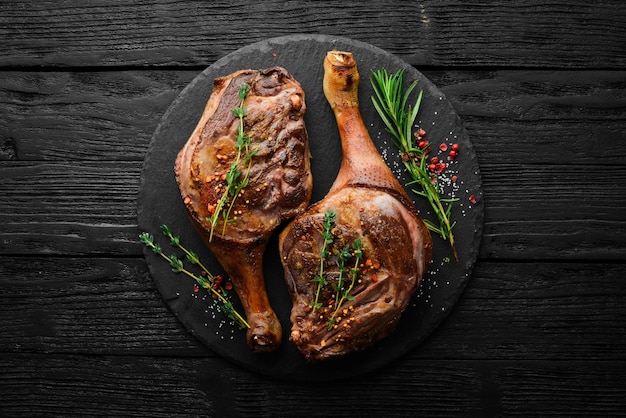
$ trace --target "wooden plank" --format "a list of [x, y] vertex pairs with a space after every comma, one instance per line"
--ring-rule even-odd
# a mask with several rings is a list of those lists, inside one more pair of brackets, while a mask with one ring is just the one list
[[[622, 263], [529, 263], [479, 262], [461, 299], [444, 322], [423, 344], [412, 351], [408, 357], [419, 359], [451, 359], [526, 360], [539, 359], [554, 361], [626, 360], [626, 338], [625, 325], [626, 288], [620, 284], [626, 275], [626, 265]], [[2, 257], [0, 265], [0, 326], [0, 353], [56, 353], [90, 355], [173, 356], [195, 357], [213, 355], [182, 327], [165, 306], [142, 258], [86, 258], [22, 256], [18, 257]], [[188, 280], [173, 274], [171, 280]]]
[[205, 354], [209, 351], [186, 332], [167, 308], [150, 277], [143, 259], [108, 258], [28, 257], [9, 258], [2, 257], [0, 272], [0, 296], [3, 302], [0, 308], [2, 341], [0, 352], [62, 352], [92, 354], [155, 354], [183, 352], [187, 355]]
[[[504, 164], [498, 161], [487, 161], [480, 166], [484, 186], [485, 226], [480, 256], [490, 258], [550, 260], [623, 260], [626, 235], [614, 233], [616, 229], [624, 230], [626, 222], [626, 164], [601, 167], [570, 165], [548, 165]], [[31, 162], [7, 161], [0, 169], [0, 222], [0, 254], [106, 254], [141, 255], [141, 247], [137, 240], [137, 203], [142, 163], [138, 161], [93, 163], [88, 161]], [[596, 168], [601, 171], [601, 183], [594, 175], [580, 175]]]
[[599, 165], [622, 164], [626, 159], [626, 150], [622, 145], [626, 138], [626, 93], [624, 82], [626, 73], [619, 71], [425, 71], [425, 75], [442, 90], [462, 119], [482, 164], [496, 158], [500, 160], [545, 164], [580, 164]]
[[49, 416], [66, 415], [70, 412], [79, 416], [247, 416], [299, 416], [326, 417], [330, 413], [341, 417], [364, 416], [567, 416], [572, 417], [619, 416], [626, 407], [626, 363], [518, 361], [480, 362], [452, 360], [405, 360], [349, 383], [331, 381], [313, 385], [270, 380], [245, 372], [218, 359], [206, 358], [75, 356], [31, 356], [16, 355], [0, 357], [0, 385], [3, 395], [3, 413], [13, 417]]
[[539, 359], [556, 361], [626, 359], [626, 315], [624, 311], [626, 292], [620, 277], [626, 272], [626, 266], [622, 263], [602, 263], [592, 262], [553, 263], [478, 262], [467, 289], [447, 320], [414, 355], [418, 357], [494, 359]]
[[[624, 166], [591, 167], [585, 166], [541, 165], [500, 165], [495, 167], [485, 164], [481, 169], [485, 194], [485, 229], [483, 237], [481, 256], [502, 258], [577, 259], [600, 259], [625, 260], [624, 243], [613, 244], [622, 240], [614, 232], [626, 230], [626, 212], [618, 208], [626, 207], [626, 171]], [[597, 168], [598, 175], [581, 174], [591, 171], [595, 174]]]
[[[462, 118], [481, 163], [490, 163], [493, 159], [534, 163], [585, 164], [622, 164], [626, 159], [626, 149], [621, 145], [626, 139], [626, 90], [623, 84], [626, 72], [570, 71], [430, 71], [424, 74], [441, 88]], [[143, 160], [152, 134], [172, 101], [200, 71], [161, 70], [157, 71], [51, 72], [4, 72], [0, 78], [0, 159], [39, 160], [124, 160]]]
[[82, 160], [143, 160], [149, 141], [161, 118], [171, 103], [189, 81], [201, 71], [123, 71], [119, 72], [4, 72], [0, 78], [0, 159], [39, 160], [77, 159]]
[[0, 214], [4, 221], [29, 224], [85, 224], [108, 227], [108, 224], [121, 225], [136, 225], [136, 203], [142, 162], [95, 162], [82, 161], [58, 162], [10, 161], [3, 164], [0, 169], [2, 181], [0, 188], [2, 210]]
[[574, 0], [548, 2], [535, 0], [522, 3], [438, 1], [400, 3], [389, 0], [369, 3], [359, 1], [287, 2], [276, 0], [252, 3], [243, 1], [200, 3], [158, 0], [115, 4], [101, 0], [87, 2], [67, 0], [60, 4], [26, 1], [0, 3], [0, 34], [4, 47], [0, 53], [0, 66], [87, 66], [206, 65], [244, 45], [271, 37], [300, 33], [318, 33], [345, 36], [371, 43], [398, 55], [413, 64], [437, 66], [480, 66], [557, 67], [566, 62], [569, 68], [626, 68], [626, 55], [623, 40], [626, 36], [626, 13], [620, 0], [584, 3]]
[[[197, 367], [206, 367], [211, 374], [213, 364], [220, 362], [210, 359], [203, 361], [156, 357], [59, 356], [50, 354], [42, 356], [1, 356], [0, 361], [0, 389], [3, 399], [3, 415], [12, 417], [43, 416], [171, 416], [185, 414], [189, 416], [215, 416], [216, 408], [214, 402], [201, 391], [197, 384]], [[218, 393], [221, 389], [217, 387], [214, 391]]]

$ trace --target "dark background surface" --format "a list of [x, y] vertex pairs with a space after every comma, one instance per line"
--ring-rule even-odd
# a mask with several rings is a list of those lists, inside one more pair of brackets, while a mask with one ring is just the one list
[[[77, 1], [0, 3], [0, 245], [0, 409], [3, 416], [330, 416], [620, 416], [626, 408], [626, 98], [626, 6], [617, 1], [479, 2], [434, 1], [418, 2], [223, 2], [151, 1], [116, 4]], [[270, 379], [231, 364], [202, 345], [184, 329], [168, 309], [149, 274], [138, 238], [137, 203], [142, 165], [152, 135], [165, 111], [186, 85], [215, 60], [252, 42], [295, 33], [317, 33], [350, 37], [387, 50], [416, 67], [444, 92], [461, 118], [477, 153], [483, 182], [485, 223], [478, 261], [463, 296], [440, 327], [420, 346], [382, 368], [349, 381], [307, 384]]]

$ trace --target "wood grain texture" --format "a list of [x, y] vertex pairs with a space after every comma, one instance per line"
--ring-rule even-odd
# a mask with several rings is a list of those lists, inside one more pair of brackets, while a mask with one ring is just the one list
[[[626, 138], [626, 71], [445, 71], [425, 70], [424, 74], [442, 90], [461, 117], [481, 161], [487, 162], [495, 158], [534, 163], [591, 163], [601, 165], [623, 163], [626, 159], [626, 150], [620, 145]], [[142, 161], [155, 128], [172, 101], [202, 70], [183, 70], [78, 72], [4, 72], [0, 82], [0, 159], [41, 160], [131, 160]]]
[[199, 71], [117, 71], [107, 72], [4, 72], [0, 80], [0, 146], [0, 159], [39, 160], [81, 160], [94, 161], [127, 160], [142, 161], [152, 134], [167, 108], [184, 87]]
[[205, 65], [247, 44], [270, 37], [301, 33], [316, 33], [345, 36], [370, 43], [394, 53], [414, 65], [551, 67], [588, 68], [626, 68], [626, 49], [624, 45], [626, 13], [620, 0], [584, 3], [574, 0], [555, 2], [531, 1], [518, 4], [507, 2], [426, 1], [418, 2], [305, 1], [223, 2], [152, 1], [111, 4], [105, 1], [67, 0], [59, 3], [25, 1], [0, 3], [0, 35], [5, 46], [0, 53], [0, 66], [81, 66]]
[[[488, 161], [481, 164], [485, 204], [485, 229], [479, 257], [511, 259], [564, 260], [590, 259], [623, 260], [626, 236], [614, 232], [616, 228], [624, 228], [626, 216], [620, 209], [626, 206], [626, 164], [602, 167], [602, 188], [596, 187], [598, 180], [592, 176], [580, 176], [581, 166], [554, 165], [506, 164]], [[1, 182], [0, 218], [4, 223], [0, 233], [0, 254], [120, 254], [125, 255], [142, 253], [138, 238], [136, 201], [141, 173], [141, 162], [101, 162], [97, 164], [79, 161], [61, 162], [34, 162], [8, 161], [0, 169]]]
[[[477, 152], [485, 187], [486, 221], [481, 257], [552, 259], [597, 258], [623, 260], [624, 234], [614, 235], [615, 228], [624, 228], [625, 214], [618, 209], [626, 206], [626, 149], [621, 145], [626, 139], [626, 77], [624, 72], [536, 71], [432, 71], [426, 74], [443, 89], [462, 117]], [[82, 254], [104, 253], [137, 254], [136, 201], [142, 162], [154, 129], [173, 98], [198, 73], [191, 71], [70, 72], [40, 73], [9, 72], [0, 85], [0, 136], [3, 140], [6, 163], [0, 169], [2, 177], [0, 215], [5, 223], [0, 235], [1, 253]], [[586, 170], [602, 178], [579, 175]]]
[[429, 360], [409, 359], [351, 383], [335, 382], [313, 385], [276, 381], [269, 382], [258, 376], [247, 374], [215, 358], [161, 358], [153, 359], [119, 356], [103, 356], [84, 358], [80, 356], [16, 356], [0, 359], [0, 367], [8, 372], [0, 375], [0, 387], [3, 393], [3, 412], [13, 417], [69, 415], [110, 416], [166, 416], [196, 417], [232, 416], [243, 417], [274, 416], [298, 416], [327, 417], [329, 413], [339, 417], [370, 416], [406, 417], [413, 416], [558, 416], [595, 417], [617, 416], [626, 408], [624, 362], [569, 362], [521, 361], [513, 363], [496, 361], [479, 363], [460, 360]]
[[[626, 303], [626, 288], [619, 283], [626, 275], [626, 266], [622, 263], [534, 263], [531, 278], [527, 263], [479, 262], [462, 298], [440, 328], [423, 344], [411, 352], [410, 356], [421, 359], [506, 360], [538, 359], [556, 361], [579, 360], [626, 360], [626, 334], [623, 307]], [[166, 308], [142, 258], [73, 258], [19, 256], [4, 257], [0, 270], [0, 295], [4, 303], [0, 306], [0, 353], [54, 353], [92, 355], [178, 356], [191, 357], [213, 355], [186, 332]], [[190, 279], [172, 274], [172, 280], [188, 280], [190, 293], [194, 284]]]
[[[329, 416], [397, 416], [490, 417], [517, 416], [618, 417], [626, 410], [626, 233], [626, 9], [621, 0], [508, 2], [500, 1], [338, 1], [196, 2], [180, 0], [145, 0], [125, 3], [65, 1], [0, 1], [0, 252], [0, 415], [10, 417], [55, 416]], [[441, 326], [421, 345], [383, 369], [346, 382], [299, 384], [268, 379], [228, 363], [196, 341], [168, 310], [146, 268], [138, 238], [136, 199], [143, 160], [154, 129], [172, 101], [195, 76], [217, 59], [249, 43], [292, 33], [318, 33], [349, 37], [384, 48], [418, 68], [445, 93], [461, 117], [478, 155], [483, 182], [486, 223], [479, 260], [462, 298]]]

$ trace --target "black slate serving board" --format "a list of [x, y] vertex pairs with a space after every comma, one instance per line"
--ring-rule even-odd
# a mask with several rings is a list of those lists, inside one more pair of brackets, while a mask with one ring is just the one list
[[[152, 233], [168, 254], [177, 252], [160, 232], [160, 224], [167, 224], [185, 246], [195, 251], [214, 274], [223, 274], [223, 270], [205, 246], [188, 219], [174, 178], [173, 167], [176, 156], [194, 128], [211, 93], [214, 79], [244, 68], [260, 69], [279, 65], [289, 70], [302, 85], [306, 95], [307, 112], [305, 117], [311, 149], [314, 186], [311, 203], [318, 201], [326, 194], [338, 171], [341, 158], [341, 146], [335, 120], [322, 92], [323, 60], [328, 50], [337, 49], [352, 52], [355, 56], [361, 76], [359, 93], [362, 116], [373, 140], [390, 167], [404, 185], [411, 180], [404, 173], [399, 155], [371, 103], [370, 70], [386, 68], [390, 73], [405, 67], [405, 84], [417, 79], [424, 94], [417, 124], [427, 131], [427, 139], [433, 144], [431, 155], [445, 157], [448, 153], [439, 151], [438, 144], [459, 143], [461, 152], [441, 178], [446, 195], [459, 198], [452, 211], [459, 261], [454, 261], [448, 244], [434, 234], [433, 262], [395, 331], [391, 335], [368, 350], [323, 363], [307, 363], [288, 339], [290, 327], [289, 316], [291, 305], [278, 255], [276, 234], [269, 243], [264, 262], [268, 294], [283, 327], [283, 345], [275, 353], [252, 353], [245, 344], [245, 332], [238, 329], [219, 311], [218, 306], [204, 291], [195, 292], [193, 279], [172, 272], [166, 262], [146, 248], [145, 255], [152, 276], [167, 305], [188, 331], [221, 356], [250, 370], [269, 376], [298, 381], [324, 381], [351, 377], [373, 370], [403, 355], [421, 343], [446, 317], [463, 292], [476, 259], [482, 233], [483, 211], [480, 173], [474, 150], [458, 116], [442, 92], [417, 70], [393, 55], [369, 44], [346, 38], [322, 35], [294, 35], [270, 39], [244, 47], [218, 60], [195, 78], [172, 103], [155, 132], [145, 159], [141, 180], [138, 214], [140, 230]], [[433, 219], [427, 201], [410, 193], [423, 217]], [[451, 181], [453, 175], [457, 176], [456, 183]]]

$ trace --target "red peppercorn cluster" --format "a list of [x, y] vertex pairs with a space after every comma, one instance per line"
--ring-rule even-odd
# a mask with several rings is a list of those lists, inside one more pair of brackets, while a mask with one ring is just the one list
[[[448, 167], [448, 163], [437, 156], [431, 157], [427, 168], [434, 174], [440, 174]], [[448, 151], [447, 160], [452, 161], [457, 157], [460, 150], [460, 147], [458, 143], [454, 143], [450, 145], [443, 143], [439, 145], [439, 150], [444, 153]], [[430, 151], [430, 142], [425, 139], [426, 131], [421, 129], [414, 134], [416, 138], [418, 146], [424, 153], [426, 156]]]
[[212, 285], [213, 289], [218, 289], [219, 287], [222, 283], [224, 279], [223, 280], [223, 276], [219, 275], [216, 275], [214, 278], [213, 284]]
[[216, 275], [214, 278], [213, 287], [214, 289], [218, 289], [222, 284], [225, 290], [230, 290], [232, 289], [232, 283], [229, 281], [225, 281], [224, 277], [221, 275]]
[[[229, 291], [233, 289], [233, 286], [231, 282], [224, 279], [223, 275], [215, 275], [211, 281], [211, 288], [215, 290], [219, 290], [222, 285], [225, 290]], [[207, 274], [204, 270], [200, 273], [202, 277], [207, 278]], [[196, 294], [199, 290], [198, 286], [194, 283], [194, 291]], [[213, 293], [213, 299], [218, 297]]]

